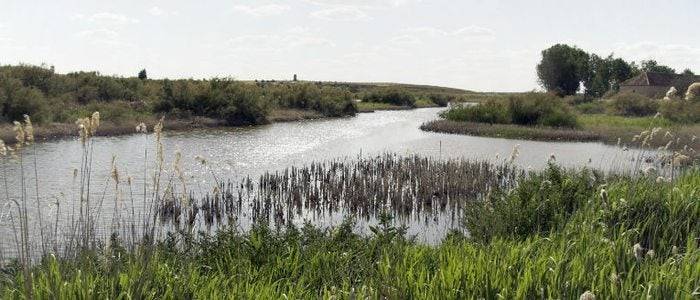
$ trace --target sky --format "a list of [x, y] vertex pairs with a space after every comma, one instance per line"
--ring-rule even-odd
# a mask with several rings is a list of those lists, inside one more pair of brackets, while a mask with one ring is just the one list
[[402, 0], [194, 1], [172, 0], [153, 1], [135, 0], [107, 1], [81, 0], [64, 1], [0, 0], [0, 64], [46, 64], [55, 66], [57, 72], [96, 71], [107, 75], [134, 76], [144, 67], [151, 78], [206, 78], [227, 76], [242, 80], [263, 79], [291, 79], [294, 73], [302, 80], [326, 81], [393, 82], [438, 85], [481, 91], [524, 91], [538, 89], [535, 67], [541, 56], [541, 50], [557, 43], [566, 43], [600, 55], [610, 54], [636, 61], [653, 58], [680, 71], [688, 67], [700, 74], [700, 0], [657, 1], [597, 0], [575, 1], [549, 0], [516, 1], [490, 0], [431, 1], [427, 0]]

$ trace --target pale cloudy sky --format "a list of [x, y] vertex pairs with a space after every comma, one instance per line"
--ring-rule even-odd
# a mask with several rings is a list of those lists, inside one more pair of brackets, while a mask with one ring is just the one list
[[150, 1], [138, 0], [104, 1], [82, 0], [62, 1], [0, 0], [0, 64], [32, 63], [54, 65], [58, 71], [97, 70], [102, 73], [133, 76], [143, 67], [154, 78], [207, 78], [215, 76], [231, 76], [238, 79], [289, 79], [295, 73], [307, 80], [399, 82], [440, 85], [483, 91], [523, 91], [537, 88], [535, 69], [541, 50], [557, 42], [569, 43], [602, 55], [612, 53], [633, 60], [652, 58], [680, 70], [688, 67], [700, 74], [700, 0], [657, 1], [637, 0], [632, 1], [594, 0], [577, 1], [545, 0], [520, 1], [478, 0], [445, 1], [407, 0], [194, 1], [174, 0]]

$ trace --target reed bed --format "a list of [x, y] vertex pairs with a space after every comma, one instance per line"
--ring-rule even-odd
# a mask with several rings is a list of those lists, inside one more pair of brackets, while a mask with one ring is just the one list
[[191, 195], [188, 201], [176, 201], [177, 197], [171, 197], [171, 201], [165, 201], [158, 211], [162, 221], [179, 226], [185, 224], [191, 228], [201, 219], [208, 228], [220, 224], [228, 224], [243, 214], [250, 215], [255, 223], [266, 220], [277, 226], [284, 225], [304, 216], [321, 216], [337, 213], [351, 215], [363, 220], [376, 219], [383, 213], [388, 213], [399, 219], [418, 219], [431, 217], [438, 213], [450, 212], [453, 218], [459, 219], [465, 204], [486, 196], [492, 189], [513, 188], [524, 172], [508, 164], [493, 165], [486, 162], [459, 160], [438, 160], [417, 156], [404, 157], [393, 154], [386, 154], [373, 157], [359, 158], [354, 160], [340, 159], [323, 162], [315, 162], [305, 167], [293, 167], [272, 173], [266, 172], [254, 181], [248, 177], [238, 184], [222, 183], [211, 193], [199, 199]]

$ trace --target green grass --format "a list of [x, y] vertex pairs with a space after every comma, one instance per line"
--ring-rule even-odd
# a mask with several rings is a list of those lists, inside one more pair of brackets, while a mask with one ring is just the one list
[[[455, 299], [459, 298], [514, 299], [556, 298], [566, 299], [577, 298], [585, 291], [593, 291], [599, 298], [632, 299], [694, 299], [700, 291], [700, 251], [697, 238], [700, 232], [700, 170], [689, 171], [672, 183], [658, 182], [648, 178], [611, 177], [607, 180], [589, 171], [568, 172], [552, 166], [543, 173], [532, 174], [514, 191], [496, 191], [487, 201], [475, 203], [470, 228], [490, 231], [489, 238], [469, 237], [454, 232], [439, 246], [421, 245], [404, 236], [402, 230], [391, 226], [388, 217], [366, 237], [354, 234], [350, 220], [331, 230], [320, 230], [310, 225], [278, 231], [260, 225], [246, 234], [227, 229], [212, 236], [173, 235], [153, 249], [126, 250], [114, 242], [109, 247], [66, 260], [47, 257], [32, 273], [32, 293], [35, 298], [321, 298]], [[0, 285], [0, 297], [7, 299], [24, 298], [27, 294], [15, 269], [5, 267]], [[645, 249], [640, 257], [635, 257], [632, 246], [638, 243]], [[607, 197], [601, 198], [601, 188], [606, 188]]]
[[675, 125], [674, 122], [664, 118], [644, 117], [631, 117], [617, 116], [602, 114], [583, 114], [579, 116], [579, 121], [584, 128], [589, 127], [608, 126], [623, 127], [638, 130], [642, 130], [659, 126], [662, 127], [670, 127]]
[[363, 112], [369, 112], [379, 110], [395, 110], [410, 109], [410, 107], [404, 106], [395, 105], [387, 103], [373, 102], [358, 102], [357, 105], [358, 111]]

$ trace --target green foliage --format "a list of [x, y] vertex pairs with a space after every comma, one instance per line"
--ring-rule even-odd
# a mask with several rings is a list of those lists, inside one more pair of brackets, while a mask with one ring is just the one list
[[457, 97], [454, 95], [442, 94], [438, 94], [432, 93], [434, 94], [430, 94], [427, 96], [430, 101], [441, 107], [446, 107], [450, 104], [449, 103], [453, 102], [457, 100]]
[[513, 191], [495, 191], [482, 203], [475, 203], [469, 208], [465, 218], [467, 227], [473, 240], [483, 243], [487, 243], [495, 238], [508, 238], [523, 239], [535, 234], [547, 234], [554, 230], [561, 230], [567, 223], [573, 214], [586, 205], [587, 201], [595, 195], [596, 187], [601, 183], [596, 180], [600, 175], [587, 170], [576, 172], [567, 172], [550, 161], [548, 168], [542, 174], [532, 174], [527, 178], [523, 178], [517, 188]]
[[577, 117], [568, 104], [553, 95], [540, 93], [528, 93], [520, 95], [511, 95], [504, 99], [492, 99], [480, 104], [472, 106], [457, 107], [444, 112], [441, 116], [449, 120], [488, 123], [527, 125], [536, 125], [556, 127], [564, 127], [573, 128], [577, 126]]
[[146, 69], [142, 69], [141, 72], [140, 70], [137, 77], [142, 80], [144, 80], [148, 79], [147, 73]]
[[34, 119], [40, 122], [46, 119], [45, 113], [47, 104], [41, 91], [36, 88], [23, 86], [21, 81], [13, 78], [9, 78], [0, 74], [0, 107], [2, 111], [2, 116], [8, 121], [22, 120], [24, 115], [31, 114]]
[[641, 70], [646, 72], [667, 73], [672, 74], [676, 74], [676, 70], [672, 68], [664, 65], [660, 65], [656, 60], [650, 59], [649, 60], [645, 60], [641, 62]]
[[363, 96], [362, 100], [365, 102], [369, 102], [384, 103], [396, 105], [403, 106], [415, 107], [416, 97], [412, 94], [406, 91], [396, 88], [391, 87], [389, 88], [377, 89]]
[[566, 95], [573, 95], [578, 91], [580, 84], [587, 76], [589, 72], [589, 64], [588, 66], [589, 55], [581, 49], [563, 44], [557, 44], [542, 51], [542, 58], [540, 62], [537, 66], [537, 74], [541, 85], [549, 91], [553, 92], [561, 96]]
[[457, 121], [464, 121], [494, 124], [511, 124], [511, 117], [507, 106], [505, 102], [496, 100], [488, 100], [484, 102], [475, 105], [459, 107], [455, 107], [444, 112], [440, 116], [446, 119]]
[[230, 125], [258, 124], [265, 123], [270, 110], [276, 107], [313, 110], [328, 116], [338, 116], [353, 115], [356, 111], [352, 94], [343, 88], [326, 86], [320, 88], [316, 84], [298, 83], [279, 83], [264, 85], [255, 85], [224, 78], [216, 78], [209, 80], [148, 80], [145, 69], [140, 71], [137, 77], [126, 78], [100, 75], [96, 72], [79, 72], [62, 75], [54, 73], [53, 67], [20, 65], [18, 66], [0, 66], [0, 101], [2, 101], [2, 119], [9, 121], [20, 119], [23, 114], [29, 114], [37, 122], [74, 122], [70, 118], [83, 111], [88, 107], [109, 109], [116, 119], [104, 118], [111, 121], [127, 121], [129, 117], [133, 117], [156, 113], [165, 113], [179, 117], [203, 116], [225, 120]]
[[601, 97], [610, 91], [618, 92], [620, 83], [621, 83], [635, 75], [638, 71], [633, 63], [628, 63], [620, 58], [614, 58], [612, 54], [605, 58], [602, 58], [595, 54], [591, 54], [589, 62], [589, 72], [584, 81], [584, 85], [586, 89], [586, 95], [594, 97]]
[[624, 93], [616, 95], [609, 100], [606, 106], [609, 114], [623, 116], [642, 116], [655, 115], [659, 108], [659, 105], [657, 101], [639, 94], [633, 93]]
[[659, 107], [659, 111], [664, 118], [680, 123], [700, 123], [700, 96], [693, 100], [678, 100], [662, 101]]

